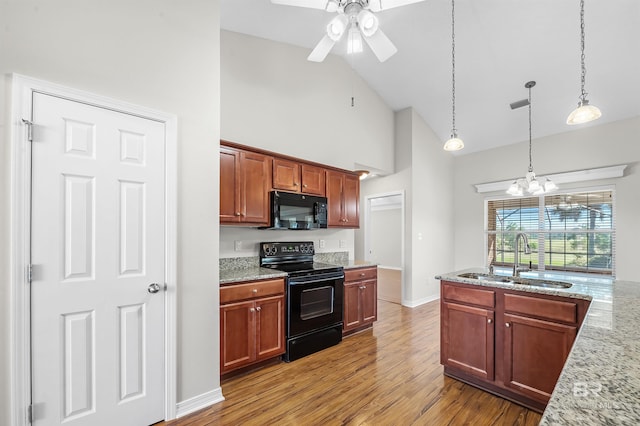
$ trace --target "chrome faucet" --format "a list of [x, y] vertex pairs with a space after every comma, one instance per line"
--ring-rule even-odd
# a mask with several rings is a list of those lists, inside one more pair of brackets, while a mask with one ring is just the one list
[[520, 232], [516, 236], [515, 241], [514, 262], [513, 271], [512, 275], [515, 277], [519, 276], [521, 271], [527, 271], [530, 269], [526, 268], [520, 268], [519, 263], [519, 250], [518, 250], [520, 238], [523, 238], [524, 242], [525, 250], [524, 249], [525, 254], [531, 254], [531, 249], [529, 245], [528, 238], [525, 233]]

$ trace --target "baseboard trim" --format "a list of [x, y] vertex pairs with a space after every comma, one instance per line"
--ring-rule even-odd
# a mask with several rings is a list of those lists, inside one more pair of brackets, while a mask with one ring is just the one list
[[222, 394], [222, 390], [221, 387], [177, 403], [176, 419], [182, 417], [225, 400], [224, 396]]
[[405, 300], [402, 301], [402, 305], [408, 307], [412, 308], [440, 299], [440, 295], [438, 294], [439, 295], [434, 295], [413, 301]]

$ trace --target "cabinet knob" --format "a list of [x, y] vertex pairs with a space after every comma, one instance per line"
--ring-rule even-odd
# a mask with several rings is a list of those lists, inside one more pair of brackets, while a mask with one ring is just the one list
[[256, 307], [256, 311], [260, 312], [261, 311], [261, 307]]
[[506, 323], [505, 325], [508, 329], [511, 325], [510, 323]]
[[293, 185], [294, 186], [298, 186], [298, 183], [294, 182]]
[[487, 321], [490, 325], [493, 321], [490, 317]]
[[258, 290], [254, 288], [253, 290], [252, 288], [252, 291], [254, 294], [258, 292]]
[[307, 184], [303, 184], [303, 187], [306, 188], [309, 186]]
[[236, 212], [235, 215], [236, 216], [240, 216], [241, 215], [240, 212]]
[[256, 311], [255, 310], [253, 307], [248, 310], [252, 313]]
[[362, 277], [365, 277], [366, 274], [364, 273], [360, 273], [361, 278]]

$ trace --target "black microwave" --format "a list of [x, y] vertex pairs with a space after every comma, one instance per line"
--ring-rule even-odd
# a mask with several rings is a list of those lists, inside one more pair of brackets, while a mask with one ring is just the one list
[[302, 194], [277, 191], [270, 192], [270, 225], [267, 229], [278, 229], [305, 230], [327, 228], [327, 198]]

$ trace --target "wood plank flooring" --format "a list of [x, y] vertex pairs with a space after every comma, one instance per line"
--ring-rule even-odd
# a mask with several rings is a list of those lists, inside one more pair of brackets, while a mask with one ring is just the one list
[[378, 301], [378, 320], [373, 329], [345, 338], [341, 344], [291, 363], [281, 363], [241, 376], [229, 379], [222, 383], [223, 394], [226, 400], [211, 407], [174, 421], [160, 424], [168, 426], [241, 425], [500, 425], [538, 425], [540, 414], [444, 376], [439, 361], [439, 300], [412, 309], [384, 301]]

